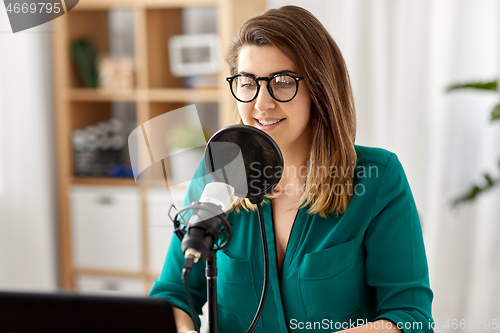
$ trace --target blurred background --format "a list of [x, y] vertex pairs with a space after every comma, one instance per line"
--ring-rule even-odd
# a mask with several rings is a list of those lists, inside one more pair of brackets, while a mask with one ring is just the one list
[[[372, 0], [258, 1], [250, 5], [240, 1], [162, 1], [160, 6], [133, 6], [131, 1], [82, 1], [73, 11], [48, 23], [13, 34], [5, 8], [0, 4], [0, 290], [69, 291], [145, 295], [162, 266], [170, 231], [165, 204], [182, 198], [184, 187], [172, 188], [169, 194], [159, 185], [146, 189], [137, 187], [132, 177], [126, 137], [139, 125], [164, 113], [194, 103], [207, 137], [229, 121], [234, 105], [223, 78], [229, 74], [221, 59], [224, 48], [248, 15], [288, 4], [303, 6], [319, 18], [339, 45], [348, 66], [353, 86], [358, 118], [357, 144], [384, 148], [396, 153], [403, 164], [421, 217], [434, 297], [433, 310], [437, 332], [447, 331], [446, 322], [466, 320], [467, 325], [458, 329], [465, 332], [484, 331], [476, 326], [482, 320], [500, 320], [500, 92], [497, 83], [500, 71], [500, 2], [496, 0]], [[192, 119], [178, 119], [175, 128], [186, 127], [187, 136]], [[169, 142], [169, 149], [183, 148], [183, 143]], [[168, 174], [173, 177], [174, 166], [166, 166]], [[211, 70], [202, 72], [197, 65]]]

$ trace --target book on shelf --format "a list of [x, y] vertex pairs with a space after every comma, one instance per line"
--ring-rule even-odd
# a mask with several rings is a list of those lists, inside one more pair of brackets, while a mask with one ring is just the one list
[[83, 83], [86, 88], [98, 88], [99, 84], [97, 64], [98, 60], [97, 54], [93, 45], [89, 40], [83, 39], [78, 39], [76, 40], [72, 40], [70, 44], [71, 54], [77, 70]]

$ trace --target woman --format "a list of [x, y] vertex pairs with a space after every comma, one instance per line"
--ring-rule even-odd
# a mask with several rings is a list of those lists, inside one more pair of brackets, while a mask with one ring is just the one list
[[[429, 287], [427, 264], [421, 229], [416, 208], [406, 177], [396, 155], [384, 150], [354, 145], [356, 127], [353, 99], [346, 66], [338, 47], [321, 23], [306, 10], [293, 6], [286, 6], [251, 19], [241, 27], [238, 38], [230, 45], [227, 59], [233, 75], [228, 79], [233, 96], [238, 99], [239, 122], [263, 130], [277, 142], [284, 157], [283, 177], [273, 193], [262, 205], [270, 254], [270, 284], [264, 311], [254, 332], [320, 331], [393, 332], [430, 332], [432, 292]], [[219, 273], [218, 280], [218, 324], [220, 332], [245, 332], [256, 311], [262, 286], [263, 266], [259, 231], [255, 209], [247, 200], [238, 200], [229, 215], [233, 228], [233, 239], [227, 247], [217, 253]], [[179, 331], [184, 332], [194, 329], [179, 272], [184, 261], [178, 240], [173, 238], [163, 272], [151, 291], [151, 297], [167, 297], [173, 303]], [[187, 280], [198, 313], [206, 300], [204, 265], [196, 264]], [[204, 186], [203, 177], [191, 183], [185, 204], [198, 199]]]

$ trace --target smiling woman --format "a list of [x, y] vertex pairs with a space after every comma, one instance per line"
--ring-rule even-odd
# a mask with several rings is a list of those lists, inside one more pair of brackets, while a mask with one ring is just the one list
[[[385, 150], [355, 145], [355, 111], [348, 73], [339, 48], [320, 22], [306, 10], [293, 5], [271, 10], [246, 22], [229, 48], [227, 59], [233, 75], [227, 78], [231, 92], [237, 101], [239, 122], [265, 131], [276, 141], [283, 155], [285, 170], [306, 170], [306, 172], [285, 172], [275, 190], [262, 204], [269, 250], [269, 288], [265, 308], [254, 332], [286, 332], [304, 329], [314, 332], [354, 329], [358, 332], [384, 331], [397, 332], [430, 332], [432, 292], [429, 286], [427, 263], [418, 214], [404, 171], [396, 155]], [[228, 217], [233, 226], [233, 238], [228, 246], [216, 253], [219, 263], [218, 327], [220, 332], [244, 332], [251, 323], [263, 282], [263, 266], [259, 230], [255, 208], [248, 200], [234, 200]], [[178, 239], [174, 238], [165, 263], [165, 269], [151, 291], [151, 297], [166, 297], [178, 308], [176, 316], [180, 332], [193, 329], [179, 274], [184, 260]], [[187, 282], [198, 312], [206, 301], [205, 294], [204, 268], [195, 265]], [[201, 163], [187, 193], [184, 204], [198, 200], [206, 182], [202, 175], [207, 173]]]
[[[302, 165], [307, 161], [311, 170], [321, 166], [337, 165], [346, 170], [356, 165], [356, 154], [354, 148], [356, 125], [354, 105], [347, 68], [339, 48], [323, 26], [312, 14], [302, 8], [286, 5], [279, 10], [273, 11], [245, 23], [242, 27], [238, 36], [229, 47], [227, 58], [232, 75], [245, 74], [252, 76], [269, 76], [279, 74], [291, 74], [301, 78], [301, 82], [296, 81], [296, 95], [285, 102], [277, 100], [270, 88], [263, 92], [257, 90], [258, 96], [247, 104], [238, 99], [239, 121], [266, 131], [276, 140], [285, 156], [285, 166]], [[303, 195], [298, 198], [296, 207], [304, 207], [310, 204], [309, 213], [332, 214], [341, 214], [346, 210], [351, 198], [346, 194], [338, 196], [320, 196], [314, 199], [307, 195], [312, 187], [327, 183], [332, 188], [338, 185], [347, 188], [352, 186], [352, 174], [333, 179], [324, 174], [315, 178], [311, 173], [307, 178]], [[287, 120], [281, 125], [272, 124], [283, 119]], [[245, 201], [241, 205], [246, 208], [252, 207]], [[295, 186], [301, 187], [300, 181]], [[232, 90], [234, 96], [234, 84]], [[311, 146], [311, 142], [317, 143]]]

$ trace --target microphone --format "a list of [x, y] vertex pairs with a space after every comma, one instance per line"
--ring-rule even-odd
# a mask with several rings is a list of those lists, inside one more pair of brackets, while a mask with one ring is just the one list
[[[200, 260], [207, 260], [206, 274], [207, 280], [207, 293], [209, 326], [211, 332], [217, 332], [217, 286], [216, 282], [217, 272], [215, 252], [228, 244], [232, 235], [231, 224], [224, 212], [229, 208], [232, 197], [246, 198], [257, 207], [258, 217], [262, 243], [264, 267], [264, 277], [261, 298], [256, 313], [247, 333], [252, 332], [256, 326], [263, 309], [265, 303], [269, 281], [269, 260], [263, 213], [261, 205], [265, 194], [270, 194], [281, 178], [283, 169], [283, 158], [278, 146], [269, 135], [262, 131], [246, 125], [233, 125], [220, 130], [211, 137], [205, 149], [205, 167], [211, 179], [216, 183], [207, 184], [199, 201], [180, 210], [173, 220], [176, 227], [175, 233], [182, 240], [181, 247], [186, 259], [182, 272], [182, 278], [193, 318], [196, 316], [187, 284], [187, 275], [195, 263]], [[180, 224], [176, 217], [189, 210], [193, 211], [187, 222], [185, 235], [179, 228]], [[197, 321], [193, 320], [194, 326], [197, 327]]]
[[190, 206], [184, 208], [189, 209], [192, 213], [187, 222], [186, 231], [181, 244], [181, 249], [186, 259], [186, 263], [184, 268], [190, 270], [193, 264], [201, 260], [206, 260], [208, 254], [219, 240], [221, 235], [229, 238], [222, 244], [217, 247], [221, 248], [228, 243], [231, 237], [231, 225], [225, 213], [229, 209], [234, 193], [234, 188], [230, 185], [219, 182], [214, 182], [206, 185], [198, 202], [195, 202]]

